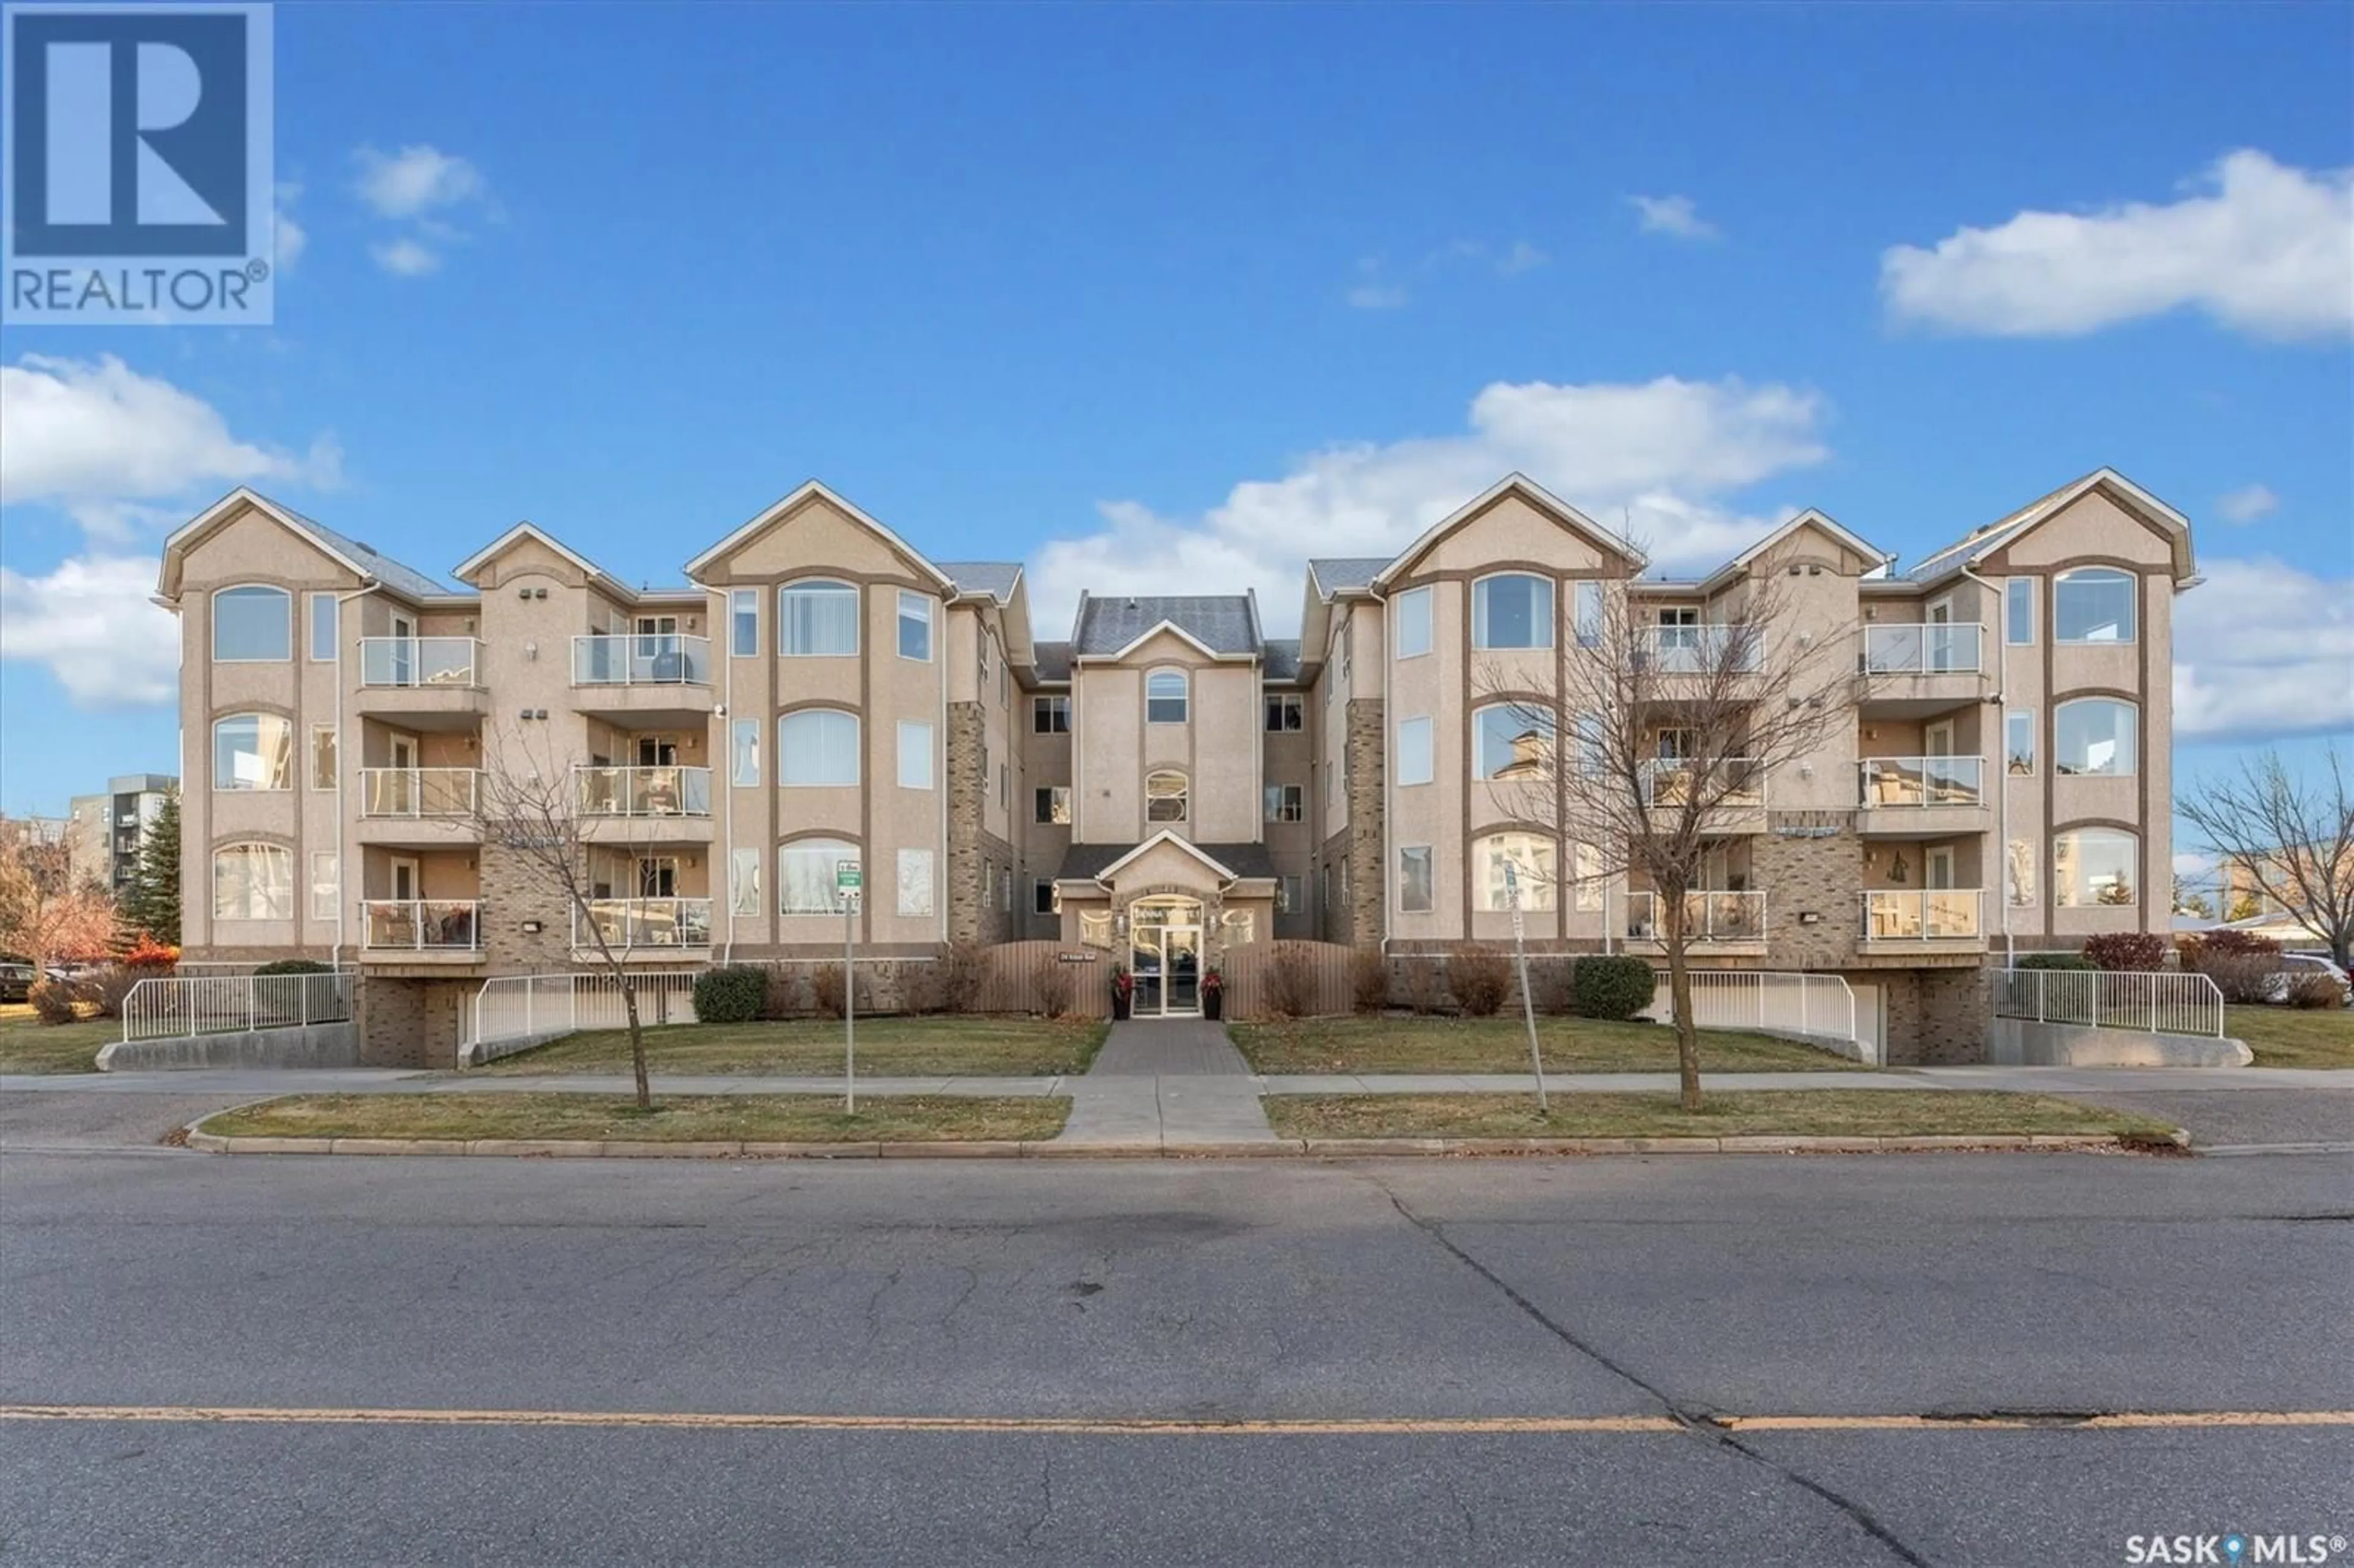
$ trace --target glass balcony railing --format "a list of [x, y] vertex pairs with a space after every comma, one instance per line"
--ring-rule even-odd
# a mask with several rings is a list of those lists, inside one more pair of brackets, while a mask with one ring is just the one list
[[704, 637], [666, 634], [582, 635], [573, 638], [573, 683], [577, 685], [707, 685], [711, 682], [709, 641]]
[[459, 636], [429, 636], [425, 637], [369, 637], [361, 639], [361, 668], [363, 687], [472, 687], [477, 685], [479, 640]]
[[1986, 804], [1983, 789], [1984, 759], [1978, 757], [1940, 756], [1908, 758], [1869, 758], [1860, 762], [1861, 804], [1870, 810], [1962, 806], [1972, 807]]
[[360, 774], [362, 814], [368, 818], [466, 818], [475, 813], [481, 775], [478, 769], [453, 768], [362, 768]]
[[471, 900], [366, 900], [362, 903], [362, 937], [364, 948], [375, 950], [471, 950], [479, 948], [479, 902]]
[[1756, 760], [1746, 758], [1723, 758], [1705, 768], [1683, 759], [1660, 759], [1643, 763], [1641, 773], [1646, 805], [1656, 808], [1680, 807], [1691, 801], [1696, 789], [1704, 809], [1754, 809], [1766, 804], [1766, 770]]
[[[1759, 891], [1694, 891], [1683, 895], [1683, 927], [1688, 941], [1763, 941], [1766, 937], [1766, 894]], [[1663, 922], [1667, 905], [1657, 893], [1646, 891], [1628, 894], [1626, 938], [1633, 941], [1665, 942], [1667, 935]]]
[[1975, 623], [1873, 624], [1865, 628], [1859, 671], [1865, 674], [1976, 673], [1982, 669], [1982, 628]]
[[1982, 936], [1981, 909], [1984, 891], [1978, 889], [1871, 890], [1862, 893], [1862, 937], [1865, 941], [1972, 939]]
[[645, 897], [589, 900], [587, 921], [576, 908], [573, 918], [573, 944], [576, 948], [595, 947], [600, 935], [606, 947], [675, 948], [709, 947], [711, 901], [707, 898]]
[[1633, 641], [1635, 669], [1668, 674], [1698, 674], [1718, 673], [1754, 673], [1762, 669], [1763, 634], [1761, 628], [1746, 625], [1716, 623], [1638, 629]]
[[574, 770], [579, 811], [589, 817], [708, 817], [711, 813], [711, 771], [708, 768], [660, 765], [627, 767], [579, 766]]

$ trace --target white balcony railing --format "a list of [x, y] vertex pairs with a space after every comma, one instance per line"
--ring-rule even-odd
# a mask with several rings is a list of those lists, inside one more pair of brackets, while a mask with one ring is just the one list
[[595, 935], [576, 908], [573, 918], [573, 944], [576, 949], [596, 947], [596, 935], [601, 935], [607, 947], [620, 948], [704, 948], [710, 946], [710, 898], [645, 897], [640, 898], [590, 900], [588, 912]]
[[1983, 890], [1978, 889], [1870, 890], [1862, 893], [1862, 938], [1866, 941], [1970, 940], [1983, 936], [1981, 911]]
[[1690, 801], [1697, 786], [1703, 809], [1754, 809], [1766, 804], [1766, 772], [1757, 761], [1748, 758], [1723, 758], [1704, 768], [1683, 759], [1659, 759], [1644, 762], [1640, 771], [1646, 806], [1655, 807], [1681, 807]]
[[471, 950], [479, 948], [479, 902], [472, 900], [366, 900], [362, 903], [362, 938], [364, 948], [373, 950]]
[[1633, 640], [1635, 669], [1667, 674], [1698, 674], [1723, 672], [1754, 674], [1763, 667], [1763, 629], [1743, 624], [1712, 623], [1689, 626], [1638, 628]]
[[1866, 674], [1976, 673], [1982, 669], [1983, 629], [1975, 623], [1928, 623], [1879, 624], [1865, 627], [1860, 662], [1860, 672]]
[[674, 766], [600, 767], [582, 765], [574, 768], [578, 810], [589, 817], [708, 817], [711, 812], [711, 775], [708, 768]]
[[361, 639], [361, 679], [363, 687], [472, 687], [477, 685], [480, 642], [475, 638], [460, 636], [429, 636], [422, 637], [368, 637]]
[[710, 682], [710, 641], [704, 637], [666, 634], [578, 635], [573, 639], [573, 683], [577, 685], [708, 685]]
[[1939, 756], [1906, 758], [1867, 758], [1860, 763], [1861, 804], [1870, 810], [1983, 805], [1984, 758], [1977, 757]]
[[481, 773], [478, 769], [457, 768], [364, 768], [360, 770], [362, 816], [368, 818], [467, 818], [475, 813]]
[[[1763, 941], [1766, 937], [1766, 893], [1759, 891], [1693, 891], [1683, 895], [1683, 925], [1686, 939], [1696, 942]], [[1627, 894], [1627, 937], [1628, 940], [1664, 943], [1667, 938], [1664, 919], [1666, 906], [1657, 893], [1646, 891]]]

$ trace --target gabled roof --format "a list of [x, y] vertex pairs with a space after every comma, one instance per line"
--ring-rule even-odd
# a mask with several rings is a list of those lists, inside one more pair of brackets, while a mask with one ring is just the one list
[[1058, 872], [1058, 880], [1108, 882], [1118, 871], [1162, 842], [1176, 844], [1225, 881], [1275, 876], [1275, 868], [1263, 843], [1226, 843], [1197, 844], [1165, 828], [1137, 845], [1124, 846], [1114, 843], [1075, 843], [1069, 846]]
[[471, 580], [472, 574], [481, 569], [514, 543], [527, 539], [540, 544], [580, 569], [589, 577], [602, 580], [614, 587], [626, 588], [598, 565], [528, 521], [519, 523], [454, 568], [454, 575], [462, 580]]
[[249, 506], [318, 547], [356, 575], [375, 580], [398, 594], [411, 599], [463, 597], [437, 580], [246, 486], [239, 486], [175, 531], [164, 541], [161, 590], [166, 598], [176, 598], [178, 556], [187, 544], [240, 506]]
[[809, 499], [821, 499], [871, 532], [943, 586], [955, 588], [953, 581], [932, 562], [879, 522], [813, 478], [768, 507], [718, 542], [686, 563], [685, 573], [692, 579], [714, 559], [731, 551]]
[[1071, 673], [1072, 644], [1067, 641], [1042, 641], [1034, 643], [1034, 673], [1038, 680], [1048, 682], [1068, 682]]
[[1808, 508], [1793, 516], [1703, 579], [1703, 587], [1712, 587], [1724, 578], [1735, 576], [1780, 541], [1810, 525], [1828, 534], [1843, 546], [1879, 566], [1886, 566], [1896, 557], [1857, 535], [1818, 509]]
[[1106, 598], [1082, 595], [1071, 649], [1075, 659], [1119, 657], [1165, 628], [1213, 658], [1254, 657], [1261, 649], [1255, 602], [1250, 595]]
[[1957, 543], [1930, 556], [1906, 573], [1908, 580], [1922, 584], [1952, 576], [1975, 566], [2097, 488], [2170, 538], [2178, 579], [2190, 577], [2195, 571], [2188, 518], [2112, 468], [2104, 467], [2045, 495]]
[[1301, 642], [1299, 639], [1264, 640], [1262, 667], [1265, 679], [1271, 681], [1290, 681], [1298, 679], [1301, 671]]
[[1009, 603], [1022, 582], [1023, 567], [1018, 562], [939, 562], [934, 564], [953, 582], [959, 593], [987, 596], [1001, 605]]
[[1429, 528], [1375, 575], [1368, 586], [1377, 591], [1442, 539], [1509, 493], [1518, 493], [1529, 503], [1546, 513], [1600, 549], [1628, 560], [1638, 571], [1647, 559], [1632, 543], [1588, 517], [1519, 472], [1513, 472]]
[[1366, 591], [1390, 561], [1390, 557], [1321, 557], [1309, 559], [1308, 567], [1310, 586], [1320, 598], [1329, 603], [1338, 593], [1347, 591]]

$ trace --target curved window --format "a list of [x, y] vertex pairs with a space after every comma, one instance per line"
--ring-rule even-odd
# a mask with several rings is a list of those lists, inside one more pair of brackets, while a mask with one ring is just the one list
[[2108, 568], [2082, 568], [2060, 574], [2053, 585], [2052, 630], [2055, 642], [2132, 642], [2136, 638], [2135, 602], [2137, 580], [2133, 574]]
[[1474, 842], [1477, 908], [1492, 912], [1508, 911], [1511, 906], [1507, 887], [1507, 866], [1517, 885], [1522, 909], [1545, 911], [1555, 908], [1557, 876], [1556, 845], [1552, 840], [1524, 832], [1489, 835]]
[[2054, 840], [2052, 885], [2057, 904], [2063, 906], [2131, 906], [2137, 902], [2137, 838], [2130, 832], [2106, 829], [2083, 829], [2062, 833]]
[[213, 657], [216, 662], [281, 662], [291, 659], [292, 596], [284, 589], [251, 584], [216, 591], [212, 596]]
[[860, 781], [858, 718], [854, 714], [828, 709], [810, 709], [785, 715], [779, 722], [777, 768], [779, 784], [786, 787], [856, 786]]
[[847, 656], [858, 653], [859, 590], [854, 585], [831, 580], [809, 580], [783, 586], [779, 591], [778, 637], [779, 655], [790, 657]]
[[1551, 776], [1556, 727], [1551, 714], [1538, 707], [1515, 703], [1480, 708], [1475, 715], [1475, 778], [1503, 781], [1539, 779]]
[[1154, 823], [1175, 823], [1186, 821], [1188, 813], [1188, 780], [1182, 773], [1172, 771], [1158, 771], [1149, 775], [1146, 781], [1147, 821]]
[[239, 843], [219, 847], [212, 855], [213, 912], [216, 920], [291, 920], [293, 907], [292, 854], [285, 848], [263, 843]]
[[779, 846], [779, 913], [786, 915], [830, 915], [841, 913], [837, 885], [839, 863], [861, 861], [859, 847], [846, 841], [829, 839], [801, 839]]
[[1553, 585], [1550, 580], [1527, 574], [1504, 574], [1479, 579], [1473, 588], [1473, 640], [1475, 648], [1485, 650], [1544, 649], [1552, 647], [1552, 619]]
[[1189, 685], [1187, 674], [1180, 671], [1157, 671], [1148, 675], [1146, 686], [1146, 715], [1148, 722], [1155, 724], [1184, 724], [1189, 718]]
[[216, 790], [281, 790], [291, 789], [292, 726], [277, 715], [249, 713], [226, 715], [214, 723], [215, 787]]
[[1255, 911], [1230, 909], [1222, 912], [1220, 923], [1224, 945], [1232, 948], [1250, 945], [1256, 940], [1257, 926]]
[[2130, 775], [2136, 772], [2137, 713], [2134, 704], [2109, 698], [2086, 698], [2057, 704], [2054, 714], [2053, 769], [2059, 775]]

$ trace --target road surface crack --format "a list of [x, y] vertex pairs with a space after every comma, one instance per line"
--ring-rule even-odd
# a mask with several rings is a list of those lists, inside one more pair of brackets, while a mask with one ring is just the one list
[[1025, 1550], [1034, 1551], [1038, 1549], [1035, 1537], [1047, 1522], [1055, 1508], [1051, 1448], [1044, 1456], [1040, 1478], [1040, 1502], [1037, 1513], [1024, 1527], [1022, 1532], [1022, 1544]]

